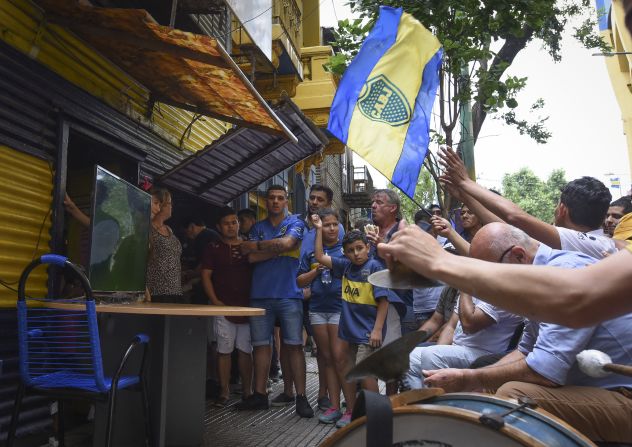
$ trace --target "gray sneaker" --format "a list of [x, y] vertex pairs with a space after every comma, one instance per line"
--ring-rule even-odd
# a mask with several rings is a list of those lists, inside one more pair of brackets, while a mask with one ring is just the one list
[[281, 393], [271, 400], [271, 406], [276, 407], [286, 406], [295, 403], [295, 398], [294, 396], [290, 396], [283, 392]]
[[324, 412], [328, 410], [332, 405], [332, 404], [328, 396], [323, 396], [317, 400], [317, 404], [320, 411]]

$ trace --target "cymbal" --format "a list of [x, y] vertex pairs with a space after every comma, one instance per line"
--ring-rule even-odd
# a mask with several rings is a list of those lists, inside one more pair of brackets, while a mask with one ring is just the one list
[[375, 272], [368, 276], [368, 282], [375, 286], [391, 289], [409, 289], [435, 287], [442, 285], [443, 283], [430, 279], [418, 274], [411, 270], [405, 269], [403, 270], [384, 270]]
[[346, 375], [346, 379], [350, 381], [362, 379], [368, 377], [374, 377], [387, 382], [399, 379], [409, 370], [409, 354], [418, 344], [427, 340], [432, 335], [424, 331], [415, 331], [404, 335], [398, 339], [376, 351], [360, 362]]

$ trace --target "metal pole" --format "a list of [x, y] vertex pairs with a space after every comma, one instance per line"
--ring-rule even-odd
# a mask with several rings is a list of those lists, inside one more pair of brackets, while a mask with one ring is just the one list
[[[461, 120], [461, 137], [459, 145], [459, 151], [466, 167], [469, 175], [472, 180], [476, 180], [474, 150], [474, 142], [472, 118], [471, 107], [471, 100], [461, 101], [461, 108], [460, 112]], [[462, 77], [461, 82], [467, 82], [469, 75], [468, 70], [468, 66], [464, 64], [461, 74]]]

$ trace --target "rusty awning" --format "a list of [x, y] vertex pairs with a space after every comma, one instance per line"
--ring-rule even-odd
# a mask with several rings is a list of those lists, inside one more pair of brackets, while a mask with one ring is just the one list
[[288, 125], [290, 129], [299, 139], [296, 143], [252, 129], [245, 128], [233, 129], [212, 144], [190, 156], [158, 179], [161, 184], [196, 196], [214, 205], [224, 205], [241, 194], [251, 190], [269, 178], [300, 161], [321, 151], [328, 142], [326, 135], [311, 122], [290, 99], [285, 99], [272, 108]]
[[279, 117], [274, 113], [219, 43], [212, 37], [190, 33], [157, 24], [151, 15], [145, 10], [95, 7], [74, 1], [62, 0], [36, 0], [45, 11], [47, 20], [69, 29], [149, 89], [153, 100], [228, 122], [274, 134], [283, 135], [295, 142], [296, 138]]

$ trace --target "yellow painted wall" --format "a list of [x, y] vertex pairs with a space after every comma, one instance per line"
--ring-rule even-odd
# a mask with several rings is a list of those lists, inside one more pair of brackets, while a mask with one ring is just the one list
[[[17, 290], [19, 276], [24, 268], [32, 259], [50, 251], [49, 247], [51, 220], [50, 212], [52, 199], [53, 181], [53, 172], [48, 162], [5, 146], [0, 146], [0, 281]], [[47, 276], [45, 268], [39, 268], [30, 275], [27, 292], [30, 296], [45, 297], [47, 288], [46, 283]], [[18, 295], [0, 283], [0, 308], [14, 307]]]
[[[632, 58], [632, 54], [627, 54], [611, 57], [604, 57], [616, 98], [620, 108], [623, 130], [626, 136], [630, 175], [632, 175], [632, 77], [630, 69]], [[612, 30], [606, 30], [601, 33], [603, 39], [612, 47], [614, 52], [632, 52], [632, 38], [625, 26], [623, 3], [621, 0], [613, 0], [611, 8], [611, 24]]]
[[302, 25], [303, 27], [303, 39], [302, 46], [306, 47], [321, 46], [320, 23], [320, 18], [319, 7], [321, 2], [318, 0], [303, 0], [303, 12], [304, 16]]
[[[149, 91], [70, 32], [59, 26], [47, 23], [41, 10], [29, 0], [1, 0], [0, 5], [0, 39], [36, 60], [62, 77], [155, 132], [177, 147], [193, 117], [192, 113], [163, 104], [156, 105], [151, 120], [145, 119], [149, 95]], [[193, 124], [189, 138], [184, 139], [183, 148], [196, 151], [209, 144], [227, 131], [231, 127], [226, 123], [206, 117]]]

